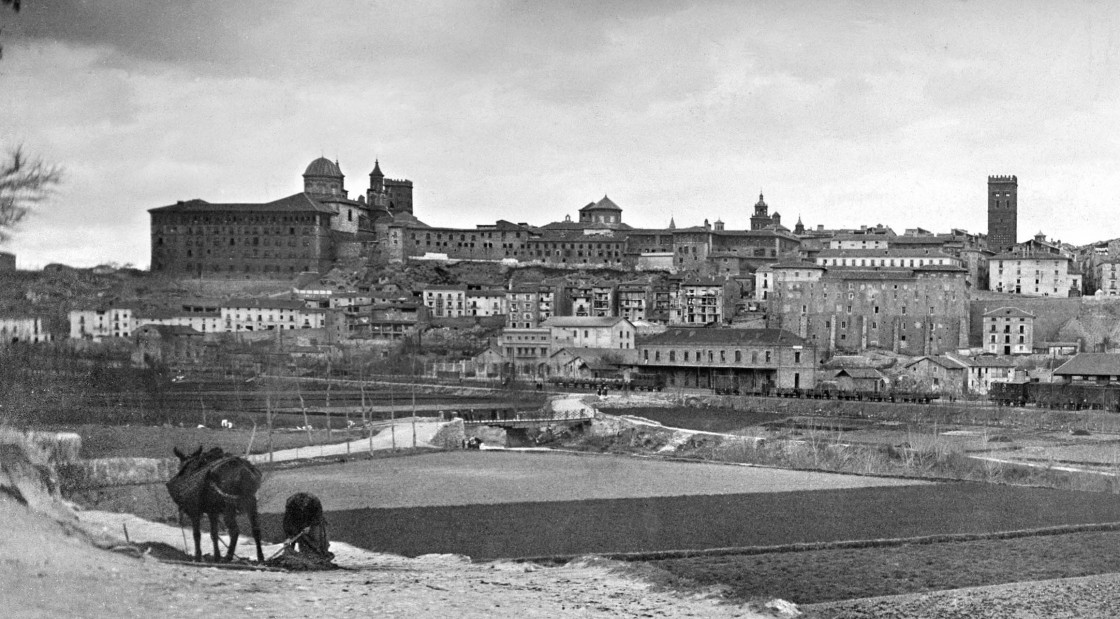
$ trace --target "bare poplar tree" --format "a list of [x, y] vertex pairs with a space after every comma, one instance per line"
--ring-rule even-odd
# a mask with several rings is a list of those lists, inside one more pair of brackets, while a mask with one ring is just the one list
[[[38, 204], [49, 196], [61, 180], [61, 170], [55, 166], [48, 165], [39, 159], [29, 159], [18, 146], [8, 157], [0, 162], [0, 243], [9, 239], [15, 226]], [[18, 13], [21, 7], [21, 0], [0, 0], [0, 5], [7, 6]], [[0, 57], [2, 57], [2, 46], [0, 46]]]
[[6, 160], [0, 161], [0, 242], [9, 239], [15, 226], [38, 204], [49, 197], [61, 180], [61, 170], [55, 166], [48, 165], [39, 159], [30, 159], [17, 147]]

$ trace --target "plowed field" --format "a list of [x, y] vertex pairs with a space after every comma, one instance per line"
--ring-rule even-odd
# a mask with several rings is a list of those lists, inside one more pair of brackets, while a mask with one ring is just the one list
[[713, 548], [904, 537], [956, 533], [978, 533], [1062, 525], [1120, 521], [1120, 502], [1110, 495], [970, 483], [917, 484], [899, 480], [723, 465], [656, 461], [622, 457], [462, 452], [276, 471], [266, 480], [265, 527], [275, 539], [284, 498], [299, 489], [319, 494], [329, 515], [331, 538], [371, 549], [413, 556], [428, 553], [462, 553], [478, 559], [488, 558]]

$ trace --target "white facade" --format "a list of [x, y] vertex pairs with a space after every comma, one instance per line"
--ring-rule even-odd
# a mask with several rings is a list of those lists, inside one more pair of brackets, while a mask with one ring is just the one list
[[1001, 254], [989, 259], [989, 289], [993, 291], [1032, 296], [1045, 296], [1068, 297], [1072, 290], [1081, 291], [1081, 275], [1069, 273], [1070, 258], [1055, 254], [1035, 254], [1025, 255]]
[[223, 304], [220, 309], [222, 330], [229, 332], [283, 330], [323, 328], [326, 324], [326, 311], [319, 309], [307, 308], [301, 301], [267, 300], [250, 300], [232, 300]]
[[881, 235], [857, 235], [851, 236], [835, 237], [829, 241], [829, 249], [855, 250], [860, 249], [886, 249], [889, 245], [888, 239]]
[[724, 310], [725, 292], [723, 283], [685, 283], [681, 284], [678, 290], [671, 293], [670, 306], [671, 306], [669, 324], [702, 325], [715, 323], [720, 325], [724, 320]]
[[573, 317], [555, 317], [544, 323], [549, 330], [549, 340], [553, 352], [565, 348], [597, 348], [626, 350], [635, 348], [636, 330], [631, 322], [623, 318]]
[[954, 257], [942, 254], [930, 254], [919, 251], [914, 253], [898, 250], [883, 252], [850, 251], [838, 256], [839, 252], [821, 252], [816, 259], [816, 264], [823, 266], [916, 268], [931, 265], [961, 267], [961, 261]]
[[88, 339], [99, 341], [104, 338], [130, 338], [135, 326], [133, 320], [133, 311], [129, 308], [111, 308], [100, 310], [72, 310], [69, 314], [71, 339]]
[[434, 286], [423, 290], [423, 302], [429, 308], [432, 317], [459, 317], [467, 315], [466, 298], [466, 291], [462, 288], [443, 286]]
[[508, 314], [506, 295], [506, 291], [500, 290], [494, 291], [468, 291], [466, 294], [466, 315], [473, 316], [496, 316]]
[[51, 341], [51, 335], [44, 329], [42, 318], [36, 317], [24, 317], [0, 316], [0, 346], [18, 342], [25, 343], [38, 343]]
[[1120, 296], [1120, 285], [1117, 280], [1120, 279], [1120, 261], [1107, 260], [1095, 266], [1096, 274], [1096, 286], [1103, 296]]
[[968, 383], [967, 387], [969, 392], [982, 395], [987, 394], [990, 390], [992, 383], [999, 382], [1010, 382], [1014, 377], [1014, 367], [1006, 366], [974, 365], [970, 364], [967, 369], [968, 377], [967, 379]]

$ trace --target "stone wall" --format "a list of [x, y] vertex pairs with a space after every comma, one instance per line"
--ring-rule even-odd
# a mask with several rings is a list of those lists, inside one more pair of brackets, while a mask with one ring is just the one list
[[465, 425], [462, 419], [456, 418], [447, 423], [443, 424], [432, 439], [431, 443], [436, 446], [446, 449], [457, 449], [462, 447], [463, 441], [466, 438]]

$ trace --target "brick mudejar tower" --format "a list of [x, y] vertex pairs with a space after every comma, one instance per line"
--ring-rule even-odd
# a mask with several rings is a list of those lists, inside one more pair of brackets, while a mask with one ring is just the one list
[[988, 244], [991, 251], [997, 253], [1007, 252], [1017, 243], [1017, 176], [988, 176]]

